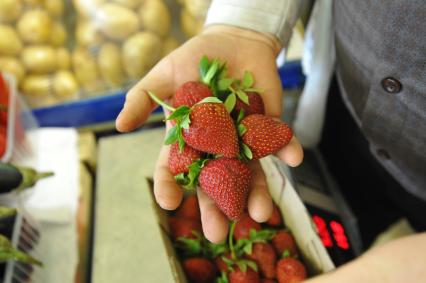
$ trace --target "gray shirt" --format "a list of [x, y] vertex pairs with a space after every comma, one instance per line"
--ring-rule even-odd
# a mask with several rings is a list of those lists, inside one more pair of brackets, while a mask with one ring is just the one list
[[[372, 153], [378, 160], [402, 185], [407, 191], [426, 201], [426, 25], [425, 21], [426, 11], [426, 0], [378, 0], [374, 1], [360, 0], [334, 0], [333, 5], [334, 34], [337, 64], [336, 71], [341, 91], [347, 106], [370, 144]], [[269, 33], [276, 35], [284, 45], [287, 41], [301, 5], [309, 1], [287, 0], [213, 0], [208, 15], [206, 24], [227, 24]]]
[[422, 0], [403, 1], [399, 0], [373, 1], [335, 0], [333, 10], [337, 67], [336, 71], [341, 91], [348, 107], [370, 144], [371, 151], [379, 161], [408, 191], [426, 201], [426, 25], [425, 21], [426, 11], [426, 1]]

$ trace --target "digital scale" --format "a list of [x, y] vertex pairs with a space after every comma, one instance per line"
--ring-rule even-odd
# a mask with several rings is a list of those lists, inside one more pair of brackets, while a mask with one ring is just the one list
[[329, 172], [319, 150], [304, 150], [304, 161], [300, 166], [290, 169], [290, 173], [293, 185], [310, 213], [313, 221], [317, 227], [319, 236], [336, 266], [341, 265], [360, 255], [363, 249], [360, 234], [358, 229], [357, 220], [342, 195], [338, 186]]

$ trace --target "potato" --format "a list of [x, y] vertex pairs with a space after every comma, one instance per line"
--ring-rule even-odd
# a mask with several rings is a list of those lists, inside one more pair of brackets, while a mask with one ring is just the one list
[[113, 0], [111, 1], [121, 5], [131, 9], [134, 9], [138, 7], [144, 0]]
[[60, 18], [63, 14], [64, 10], [64, 0], [44, 0], [44, 6], [48, 13], [52, 16], [56, 18]]
[[38, 97], [45, 96], [49, 94], [50, 94], [51, 90], [50, 91], [51, 83], [50, 76], [48, 75], [29, 75], [25, 77], [24, 78], [21, 84], [21, 88], [23, 93], [28, 96]]
[[52, 71], [56, 70], [57, 64], [57, 59], [55, 50], [51, 46], [45, 45], [36, 45], [30, 46], [24, 48], [21, 55], [21, 59], [24, 65], [28, 71], [39, 74], [48, 73]]
[[169, 33], [170, 29], [171, 20], [169, 11], [167, 7], [162, 0], [145, 0], [143, 4], [139, 10], [139, 15], [141, 22], [142, 28], [147, 29], [145, 30], [151, 31], [161, 36], [165, 36]]
[[73, 0], [74, 7], [76, 10], [79, 16], [83, 17], [88, 19], [94, 17], [99, 7], [104, 1], [105, 0]]
[[72, 59], [72, 63], [75, 74], [78, 81], [81, 86], [87, 91], [96, 91], [100, 89], [99, 82], [99, 76], [95, 60], [93, 56], [87, 49], [83, 48], [78, 48], [73, 52]]
[[94, 23], [89, 20], [84, 20], [80, 19], [77, 23], [77, 28], [76, 26], [75, 34], [76, 40], [79, 45], [87, 47], [88, 46], [101, 44], [103, 41], [103, 37], [100, 33], [99, 31], [94, 24]]
[[108, 83], [114, 86], [118, 86], [123, 82], [124, 76], [124, 71], [122, 65], [121, 54], [121, 50], [116, 44], [112, 43], [106, 43], [101, 46], [97, 59], [99, 70], [103, 79]]
[[196, 35], [201, 32], [204, 22], [204, 18], [203, 20], [194, 18], [187, 10], [183, 9], [182, 9], [180, 18], [181, 20], [181, 28], [184, 33], [189, 37], [195, 36]]
[[59, 70], [63, 70], [70, 69], [71, 63], [71, 57], [69, 51], [65, 48], [58, 48], [56, 51], [56, 63], [57, 67]]
[[193, 17], [200, 18], [204, 18], [206, 15], [211, 2], [210, 0], [184, 0], [184, 4], [185, 8]]
[[163, 57], [167, 55], [180, 46], [179, 42], [174, 38], [173, 37], [169, 37], [165, 39], [163, 43], [162, 57]]
[[56, 47], [62, 46], [65, 44], [67, 37], [67, 33], [65, 28], [63, 24], [59, 22], [54, 22], [56, 23], [53, 23], [49, 43]]
[[10, 23], [16, 20], [19, 16], [21, 12], [22, 8], [22, 4], [21, 0], [0, 0], [0, 22], [6, 23]]
[[129, 38], [124, 44], [123, 47], [123, 61], [124, 67], [127, 73], [131, 78], [135, 79], [139, 79], [161, 58], [162, 44], [160, 39], [157, 35], [150, 32], [140, 32]]
[[6, 57], [0, 57], [0, 71], [9, 73], [15, 76], [17, 80], [19, 84], [23, 78], [25, 74], [25, 69], [21, 62], [17, 59], [14, 57], [4, 56]]
[[25, 6], [35, 7], [38, 6], [42, 6], [45, 0], [23, 0]]
[[96, 16], [96, 24], [102, 32], [104, 34], [109, 38], [115, 40], [123, 40], [127, 38], [131, 35], [135, 33], [139, 28], [139, 20], [135, 12], [131, 10], [116, 4], [108, 3], [101, 6]]
[[52, 28], [52, 23], [51, 19], [46, 11], [42, 10], [27, 10], [22, 16], [19, 20], [17, 25], [19, 34], [25, 43], [29, 43], [36, 44], [45, 43], [49, 41]]
[[11, 55], [11, 56], [19, 54], [22, 49], [23, 46], [21, 41], [18, 35], [14, 29], [12, 27], [5, 25], [0, 24], [0, 55]]
[[60, 70], [53, 77], [53, 91], [55, 95], [60, 97], [64, 99], [73, 97], [77, 95], [79, 89], [77, 81], [73, 74], [69, 71]]

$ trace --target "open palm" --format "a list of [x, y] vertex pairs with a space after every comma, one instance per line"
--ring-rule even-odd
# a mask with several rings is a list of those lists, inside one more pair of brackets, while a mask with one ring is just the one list
[[[264, 100], [266, 115], [279, 119], [282, 108], [282, 90], [275, 63], [277, 50], [269, 39], [260, 34], [241, 29], [218, 26], [214, 26], [205, 30], [201, 35], [194, 37], [162, 60], [142, 79], [127, 93], [125, 105], [116, 122], [117, 129], [122, 132], [128, 132], [142, 125], [157, 105], [148, 97], [147, 90], [152, 91], [163, 100], [170, 98], [181, 84], [188, 81], [195, 81], [199, 80], [198, 65], [200, 58], [204, 55], [227, 62], [230, 77], [241, 78], [245, 70], [251, 71], [255, 79], [255, 87], [263, 90], [261, 95]], [[170, 210], [176, 209], [182, 200], [183, 192], [168, 169], [168, 160], [169, 146], [163, 146], [158, 159], [154, 179], [154, 192], [157, 202], [162, 208]], [[248, 210], [251, 217], [258, 222], [264, 222], [269, 218], [272, 212], [272, 202], [266, 184], [265, 178], [259, 163], [253, 161], [250, 165], [252, 172], [251, 190], [248, 201]], [[228, 220], [202, 190], [198, 189], [198, 194], [204, 235], [212, 242], [218, 242], [225, 239], [228, 229]], [[291, 142], [277, 154], [281, 159], [291, 166], [297, 166], [303, 159], [303, 153], [300, 145], [294, 137]]]

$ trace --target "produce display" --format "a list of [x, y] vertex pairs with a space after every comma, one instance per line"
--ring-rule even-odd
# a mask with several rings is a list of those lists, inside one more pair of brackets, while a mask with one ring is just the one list
[[249, 193], [251, 173], [247, 163], [275, 153], [289, 143], [292, 137], [292, 130], [288, 125], [265, 115], [264, 105], [258, 89], [254, 87], [254, 78], [250, 72], [245, 71], [244, 76], [241, 80], [228, 77], [226, 64], [215, 60], [210, 60], [205, 56], [201, 59], [199, 68], [201, 81], [185, 82], [174, 94], [171, 106], [158, 99], [153, 92], [148, 92], [152, 99], [170, 111], [171, 115], [167, 118], [173, 125], [167, 134], [165, 143], [171, 145], [169, 157], [169, 167], [177, 182], [187, 188], [193, 188], [198, 185], [211, 199], [215, 201], [218, 208], [231, 220], [238, 220], [243, 214], [247, 206], [247, 198]]
[[186, 197], [181, 205], [174, 214], [169, 216], [170, 235], [178, 254], [187, 279], [191, 283], [212, 282], [223, 283], [252, 282], [250, 283], [265, 282], [294, 283], [303, 281], [307, 276], [305, 265], [300, 261], [297, 245], [290, 231], [285, 228], [279, 209], [275, 204], [271, 218], [265, 224], [260, 224], [251, 219], [246, 212], [237, 221], [230, 223], [230, 231], [226, 241], [214, 245], [202, 236], [200, 212], [196, 196], [192, 194]]
[[182, 7], [180, 14], [180, 19], [181, 29], [187, 37], [191, 37], [197, 35], [202, 30], [207, 12], [211, 2], [211, 0], [180, 0]]
[[179, 45], [178, 41], [170, 36], [171, 20], [169, 9], [163, 0], [36, 0], [31, 1], [17, 0], [2, 0], [0, 4], [0, 71], [13, 74], [17, 79], [20, 90], [31, 107], [42, 107], [99, 94], [105, 94], [125, 88], [141, 78], [156, 63]]

